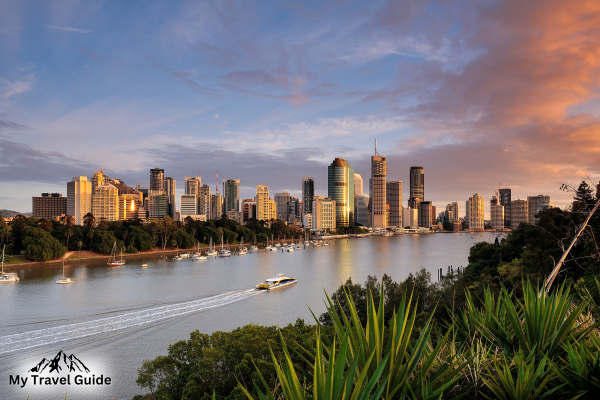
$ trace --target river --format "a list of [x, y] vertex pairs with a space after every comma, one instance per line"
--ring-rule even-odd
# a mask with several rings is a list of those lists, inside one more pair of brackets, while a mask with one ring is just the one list
[[[363, 283], [369, 274], [380, 278], [386, 273], [397, 281], [424, 268], [436, 279], [438, 268], [466, 266], [470, 247], [477, 241], [494, 241], [491, 233], [465, 234], [453, 233], [410, 235], [353, 239], [339, 239], [329, 246], [310, 247], [290, 253], [258, 251], [248, 255], [195, 261], [162, 260], [156, 256], [128, 261], [124, 267], [108, 267], [105, 261], [91, 261], [66, 265], [65, 274], [75, 279], [73, 285], [56, 285], [55, 280], [61, 276], [61, 265], [9, 269], [19, 274], [21, 281], [16, 283], [1, 283], [0, 291], [0, 399], [62, 399], [68, 389], [68, 399], [129, 399], [145, 392], [136, 385], [137, 371], [143, 361], [166, 353], [169, 344], [189, 338], [189, 333], [197, 329], [206, 333], [222, 330], [226, 331], [249, 323], [284, 326], [302, 317], [308, 324], [313, 322], [309, 307], [318, 315], [326, 310], [323, 304], [324, 290], [330, 293], [350, 277], [356, 282]], [[110, 384], [78, 385], [33, 385], [33, 373], [28, 371], [44, 359], [52, 359], [61, 349], [68, 356], [72, 354], [89, 368], [89, 375], [110, 377]], [[277, 291], [259, 292], [252, 290], [256, 284], [280, 272], [298, 279], [298, 284]], [[30, 377], [24, 386], [9, 383], [11, 376]], [[141, 268], [142, 263], [147, 263], [149, 268]]]

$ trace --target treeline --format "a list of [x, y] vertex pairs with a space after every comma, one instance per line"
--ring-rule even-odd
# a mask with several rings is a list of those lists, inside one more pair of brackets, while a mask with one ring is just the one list
[[75, 225], [72, 217], [66, 217], [64, 222], [17, 215], [9, 226], [0, 215], [0, 248], [5, 244], [7, 254], [24, 255], [28, 260], [45, 261], [63, 256], [66, 251], [91, 250], [109, 254], [116, 242], [118, 251], [133, 253], [150, 250], [158, 246], [164, 250], [168, 247], [185, 249], [194, 247], [198, 242], [208, 244], [212, 238], [213, 243], [220, 243], [222, 236], [224, 242], [231, 244], [238, 243], [243, 237], [246, 243], [265, 243], [269, 239], [303, 239], [303, 232], [295, 226], [288, 226], [281, 220], [264, 221], [250, 220], [245, 226], [223, 215], [220, 220], [196, 221], [188, 217], [182, 222], [173, 221], [169, 216], [159, 219], [151, 219], [148, 223], [140, 220], [114, 221], [97, 220], [90, 212], [84, 218], [83, 226]]

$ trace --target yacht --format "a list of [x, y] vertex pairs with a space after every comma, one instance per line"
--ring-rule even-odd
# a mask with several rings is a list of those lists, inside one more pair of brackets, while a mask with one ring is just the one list
[[226, 249], [223, 248], [223, 236], [222, 234], [221, 243], [221, 249], [219, 253], [219, 257], [223, 258], [226, 257], [230, 257], [231, 253], [230, 250]]
[[107, 263], [108, 265], [112, 267], [117, 266], [121, 266], [125, 265], [125, 260], [122, 259], [122, 248], [121, 251], [121, 259], [119, 260], [116, 259], [116, 242], [114, 242], [113, 248], [111, 253], [111, 257]]
[[293, 252], [294, 250], [294, 246], [292, 245], [290, 245], [286, 247], [286, 251], [289, 252]]
[[180, 255], [175, 255], [177, 256], [173, 257], [174, 262], [175, 261], [179, 261], [183, 260], [183, 257]]
[[212, 239], [211, 237], [209, 245], [209, 249], [206, 254], [208, 256], [215, 256], [215, 258], [218, 254], [218, 252], [213, 248], [213, 244]]
[[281, 247], [281, 243], [277, 243], [276, 242], [275, 247]]
[[302, 250], [303, 248], [301, 244], [299, 244], [295, 246], [296, 250]]
[[191, 254], [189, 253], [184, 253], [180, 255], [180, 257], [185, 258], [190, 258], [191, 256]]
[[248, 250], [244, 245], [244, 241], [243, 237], [242, 237], [240, 246], [238, 250], [238, 255], [246, 255]]
[[258, 250], [258, 246], [254, 245], [251, 245], [250, 249], [251, 251], [254, 250]]
[[62, 273], [62, 278], [57, 280], [56, 281], [57, 284], [70, 284], [74, 283], [74, 280], [71, 278], [65, 277], [64, 272], [64, 257], [63, 255], [62, 264], [62, 269], [63, 275]]
[[1, 262], [2, 268], [2, 272], [0, 276], [0, 282], [16, 282], [20, 280], [17, 273], [5, 273], [3, 269], [4, 261], [4, 257], [5, 249], [4, 251], [5, 246], [4, 246], [2, 254], [2, 258]]
[[277, 289], [297, 283], [297, 279], [288, 277], [282, 274], [275, 275], [275, 277], [266, 279], [264, 283], [261, 283], [255, 286], [257, 290], [270, 290]]

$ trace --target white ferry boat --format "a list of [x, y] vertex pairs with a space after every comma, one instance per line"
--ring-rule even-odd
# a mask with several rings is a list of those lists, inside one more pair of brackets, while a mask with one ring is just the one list
[[272, 290], [277, 289], [297, 283], [297, 279], [288, 277], [282, 274], [278, 274], [275, 277], [266, 279], [264, 283], [261, 283], [255, 286], [257, 290]]

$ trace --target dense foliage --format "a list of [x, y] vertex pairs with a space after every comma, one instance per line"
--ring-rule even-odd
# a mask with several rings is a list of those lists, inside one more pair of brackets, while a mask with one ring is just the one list
[[23, 245], [25, 248], [25, 255], [27, 259], [38, 261], [47, 261], [61, 257], [65, 254], [66, 248], [48, 232], [40, 228], [27, 226], [23, 232]]

